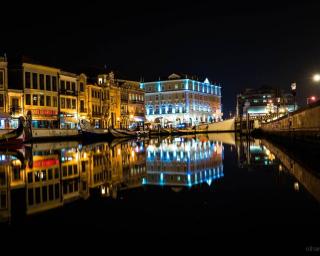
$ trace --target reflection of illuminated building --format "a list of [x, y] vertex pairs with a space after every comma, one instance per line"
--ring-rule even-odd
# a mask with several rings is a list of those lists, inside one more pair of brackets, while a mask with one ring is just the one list
[[139, 145], [135, 142], [128, 142], [116, 145], [111, 147], [106, 143], [95, 144], [84, 147], [81, 151], [81, 162], [85, 164], [89, 171], [89, 188], [100, 188], [100, 193], [104, 196], [115, 196], [116, 190], [119, 188], [127, 188], [141, 186], [141, 181], [142, 177], [145, 172], [145, 158], [143, 145]]
[[60, 206], [62, 203], [60, 189], [60, 176], [59, 159], [59, 155], [57, 151], [37, 151], [33, 152], [32, 161], [26, 169], [26, 174], [27, 180], [26, 184], [27, 200], [26, 205], [27, 210], [27, 214], [31, 214], [36, 212], [43, 211]]
[[301, 162], [297, 161], [289, 155], [284, 152], [284, 151], [277, 147], [273, 144], [263, 139], [262, 143], [268, 150], [272, 154], [278, 159], [280, 163], [278, 167], [279, 173], [280, 174], [287, 171], [297, 179], [293, 182], [292, 186], [295, 191], [300, 191], [301, 187], [300, 184], [320, 203], [320, 180], [317, 174], [309, 170], [309, 168], [305, 168]]
[[184, 137], [181, 138], [165, 139], [160, 142], [160, 143], [155, 140], [151, 140], [149, 145], [147, 148], [147, 178], [143, 180], [143, 184], [177, 186], [190, 186], [206, 182], [210, 185], [212, 181], [223, 176], [223, 166], [222, 162], [223, 158], [223, 147], [221, 143], [215, 142], [208, 140], [202, 140]]
[[273, 153], [270, 152], [268, 148], [267, 148], [262, 144], [260, 140], [242, 140], [238, 141], [237, 142], [237, 146], [238, 164], [240, 167], [253, 166], [264, 166], [273, 165], [277, 162]]
[[[87, 199], [92, 190], [97, 189], [102, 196], [111, 196], [116, 198], [118, 190], [126, 189], [141, 186], [142, 178], [145, 177], [145, 153], [143, 143], [130, 141], [120, 144], [110, 145], [107, 143], [101, 143], [84, 146], [80, 145], [76, 142], [46, 143], [35, 144], [31, 147], [26, 147], [23, 152], [6, 150], [3, 154], [0, 151], [0, 221], [9, 221], [12, 216], [11, 212], [14, 207], [21, 211], [20, 216], [38, 213], [62, 206], [66, 203], [82, 198]], [[13, 200], [13, 191], [18, 191], [15, 197]]]
[[[126, 143], [121, 145], [121, 150], [123, 169], [123, 180], [126, 189], [133, 188], [141, 186], [141, 181], [146, 175], [146, 155], [144, 146], [144, 142], [136, 143], [138, 142], [132, 142]], [[118, 153], [120, 152], [118, 148]]]

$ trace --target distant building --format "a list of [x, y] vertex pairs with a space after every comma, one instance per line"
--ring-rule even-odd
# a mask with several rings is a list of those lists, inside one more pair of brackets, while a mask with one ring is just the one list
[[204, 82], [197, 81], [189, 77], [173, 74], [168, 77], [169, 80], [141, 83], [141, 87], [145, 89], [146, 97], [146, 117], [148, 121], [161, 123], [164, 126], [171, 125], [176, 126], [182, 123], [189, 125], [195, 125], [204, 122], [210, 122], [219, 121], [222, 119], [221, 102], [221, 86], [217, 84], [211, 84], [207, 78]]
[[110, 72], [109, 74], [104, 74], [98, 75], [98, 85], [102, 87], [102, 111], [103, 127], [107, 127], [111, 126], [115, 128], [120, 128], [121, 116], [121, 95], [120, 88], [118, 87], [114, 78], [114, 73]]
[[126, 80], [118, 79], [116, 81], [121, 91], [121, 120], [122, 128], [128, 128], [134, 126], [142, 126], [145, 120], [145, 94], [144, 90], [140, 86], [140, 82]]
[[0, 112], [6, 112], [7, 98], [7, 94], [6, 94], [8, 87], [8, 81], [7, 66], [7, 62], [5, 58], [4, 57], [0, 57]]
[[242, 93], [237, 95], [237, 108], [236, 106], [237, 117], [244, 116], [248, 113], [251, 118], [263, 118], [269, 116], [280, 116], [285, 114], [294, 110], [295, 106], [294, 98], [292, 94], [284, 92], [278, 89], [269, 87], [262, 87], [257, 89], [247, 89]]

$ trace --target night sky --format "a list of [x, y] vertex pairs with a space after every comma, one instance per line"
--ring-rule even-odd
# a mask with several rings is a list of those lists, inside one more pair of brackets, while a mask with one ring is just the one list
[[234, 112], [236, 94], [245, 88], [264, 85], [277, 86], [289, 91], [291, 81], [297, 81], [297, 93], [300, 104], [305, 104], [307, 95], [320, 95], [320, 84], [315, 84], [311, 79], [313, 73], [320, 72], [320, 3], [283, 3], [272, 1], [243, 2], [221, 1], [221, 3], [199, 1], [174, 3], [170, 1], [149, 1], [149, 4], [133, 1], [129, 4], [123, 1], [90, 1], [86, 4], [78, 2], [67, 3], [67, 1], [41, 2], [24, 1], [24, 3], [1, 3], [1, 20], [0, 55], [7, 54], [9, 61], [11, 56], [19, 53], [29, 56], [45, 64], [61, 67], [68, 71], [102, 70], [105, 65], [108, 70], [113, 70], [121, 78], [137, 80], [143, 77], [145, 81], [164, 79], [173, 72], [178, 72], [194, 75], [221, 83], [223, 96], [222, 101], [225, 114], [229, 115], [229, 111]]

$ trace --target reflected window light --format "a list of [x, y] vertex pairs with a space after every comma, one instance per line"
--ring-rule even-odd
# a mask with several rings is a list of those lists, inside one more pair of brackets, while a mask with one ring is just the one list
[[104, 195], [106, 194], [106, 190], [105, 186], [101, 186], [101, 194]]
[[294, 189], [295, 191], [299, 191], [299, 184], [300, 183], [296, 182], [294, 184]]

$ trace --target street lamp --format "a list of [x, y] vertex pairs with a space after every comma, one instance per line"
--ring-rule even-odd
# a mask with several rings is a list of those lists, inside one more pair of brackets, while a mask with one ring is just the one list
[[[291, 85], [291, 92], [294, 98], [294, 110], [295, 112], [296, 104], [296, 87], [297, 87], [295, 82], [292, 82]], [[320, 75], [319, 78], [320, 80]]]
[[320, 74], [316, 74], [313, 76], [313, 80], [316, 82], [319, 82], [320, 80]]
[[307, 98], [307, 104], [313, 103], [313, 102], [317, 101], [317, 97], [315, 96], [311, 96]]

